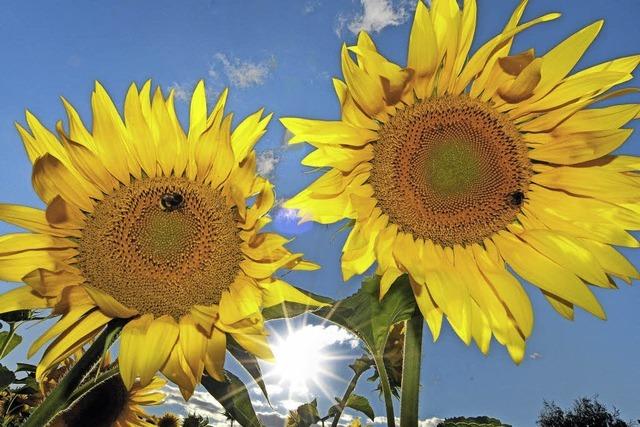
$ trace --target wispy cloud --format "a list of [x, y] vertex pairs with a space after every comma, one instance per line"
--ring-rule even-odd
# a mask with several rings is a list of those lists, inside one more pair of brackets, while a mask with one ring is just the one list
[[530, 353], [529, 358], [533, 360], [537, 360], [543, 358], [543, 355], [541, 353], [535, 352], [531, 354]]
[[389, 26], [397, 26], [406, 22], [409, 18], [415, 2], [404, 0], [360, 0], [362, 10], [354, 15], [344, 14], [338, 15], [335, 30], [337, 35], [340, 37], [345, 28], [356, 35], [359, 31], [378, 32]]
[[[174, 91], [174, 96], [176, 101], [188, 103], [190, 101], [196, 86], [197, 82], [195, 82], [185, 83], [174, 82], [167, 88]], [[212, 101], [217, 98], [220, 93], [219, 89], [216, 85], [212, 84], [206, 84], [205, 87], [206, 95], [208, 100]]]
[[316, 11], [322, 4], [323, 3], [319, 0], [308, 0], [304, 3], [303, 10], [303, 14], [305, 15], [310, 14]]
[[279, 162], [280, 158], [274, 150], [265, 150], [257, 154], [256, 161], [256, 166], [258, 174], [264, 177], [269, 177], [272, 173]]
[[254, 62], [227, 55], [219, 52], [214, 55], [215, 62], [211, 66], [209, 70], [210, 77], [214, 78], [218, 78], [220, 71], [222, 71], [231, 85], [240, 88], [245, 88], [262, 85], [277, 66], [277, 61], [273, 55], [262, 61]]

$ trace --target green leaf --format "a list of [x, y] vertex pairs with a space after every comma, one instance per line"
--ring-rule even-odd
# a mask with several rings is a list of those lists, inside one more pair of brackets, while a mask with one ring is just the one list
[[7, 331], [2, 331], [4, 332], [0, 332], [0, 359], [4, 358], [7, 355], [18, 345], [22, 342], [22, 336], [15, 334], [11, 334]]
[[13, 311], [0, 314], [0, 320], [4, 321], [8, 323], [14, 323], [22, 321], [31, 320], [33, 317], [34, 312], [31, 310], [17, 310]]
[[207, 375], [203, 375], [202, 380], [202, 384], [205, 388], [223, 407], [231, 417], [241, 425], [245, 427], [263, 427], [263, 424], [259, 421], [252, 405], [248, 391], [245, 384], [236, 376], [229, 371], [225, 371], [227, 379], [225, 382], [220, 382]]
[[4, 390], [11, 384], [15, 381], [15, 374], [10, 370], [4, 366], [0, 364], [0, 391]]
[[313, 313], [344, 327], [356, 334], [367, 346], [373, 354], [382, 356], [389, 332], [392, 326], [397, 323], [408, 319], [412, 316], [416, 308], [415, 300], [407, 276], [401, 276], [391, 287], [383, 299], [379, 302], [379, 277], [375, 276], [364, 280], [360, 289], [354, 294], [330, 307], [324, 307]]
[[297, 427], [309, 427], [315, 424], [321, 420], [317, 407], [317, 398], [312, 401], [304, 404], [298, 407], [295, 411], [291, 411], [289, 417], [287, 421], [287, 426], [290, 427], [294, 426]]
[[369, 419], [374, 420], [375, 416], [374, 412], [367, 398], [356, 394], [351, 394], [348, 399], [345, 406], [361, 412], [366, 415]]
[[235, 341], [231, 335], [227, 335], [227, 348], [234, 357], [252, 377], [259, 386], [268, 402], [270, 403], [266, 386], [263, 380], [261, 369], [256, 357], [252, 354], [248, 352]]
[[36, 365], [24, 363], [17, 363], [15, 371], [16, 373], [21, 372], [33, 373], [35, 374], [36, 369]]
[[[262, 314], [265, 320], [272, 320], [288, 318], [292, 318], [307, 312], [313, 312], [318, 309], [304, 304], [289, 302], [285, 301], [283, 303], [263, 309]], [[297, 290], [316, 300], [317, 301], [329, 304], [333, 304], [334, 300], [296, 287]]]

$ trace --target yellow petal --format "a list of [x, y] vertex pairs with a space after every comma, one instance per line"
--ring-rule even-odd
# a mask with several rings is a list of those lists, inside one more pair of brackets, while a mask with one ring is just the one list
[[193, 374], [189, 366], [186, 361], [181, 345], [175, 344], [162, 369], [162, 373], [171, 381], [179, 386], [182, 395], [185, 400], [189, 399], [193, 393], [197, 383]]
[[264, 308], [275, 306], [287, 302], [291, 302], [304, 305], [308, 307], [318, 307], [327, 305], [328, 304], [317, 301], [284, 281], [277, 279], [275, 279], [267, 283], [261, 283], [260, 286], [262, 289], [263, 299], [262, 304]]
[[234, 334], [232, 334], [233, 338], [246, 350], [259, 358], [272, 363], [275, 359], [271, 350], [266, 336], [262, 335]]
[[182, 142], [173, 124], [160, 88], [158, 87], [154, 94], [151, 106], [151, 131], [156, 142], [157, 150], [157, 160], [161, 170], [165, 176], [171, 175], [175, 165], [179, 150], [179, 146]]
[[133, 159], [129, 159], [127, 148], [127, 142], [128, 134], [116, 108], [105, 90], [100, 84], [96, 82], [95, 90], [92, 94], [91, 102], [93, 113], [93, 135], [97, 152], [104, 165], [114, 177], [124, 184], [129, 184], [130, 173], [139, 177], [139, 167]]
[[343, 45], [341, 53], [342, 72], [349, 91], [355, 101], [360, 107], [364, 111], [371, 117], [376, 117], [384, 110], [384, 93], [381, 84], [372, 76], [368, 74], [354, 63], [350, 56], [346, 45]]
[[46, 153], [44, 156], [37, 159], [34, 165], [32, 177], [34, 189], [45, 203], [51, 202], [56, 196], [61, 195], [65, 200], [74, 204], [80, 208], [88, 212], [93, 211], [93, 203], [91, 199], [100, 197], [100, 192], [94, 187], [86, 181], [76, 176], [56, 158]]
[[580, 30], [559, 44], [542, 57], [543, 61], [541, 71], [542, 78], [536, 90], [532, 101], [542, 98], [545, 95], [565, 77], [566, 77], [583, 55], [594, 40], [602, 27], [604, 21], [600, 20]]
[[105, 314], [113, 318], [128, 318], [138, 314], [137, 310], [125, 306], [121, 303], [111, 296], [87, 284], [86, 283], [83, 287], [89, 295]]
[[48, 234], [55, 236], [70, 236], [79, 237], [78, 233], [71, 230], [59, 229], [52, 227], [47, 220], [43, 210], [25, 206], [6, 204], [0, 204], [0, 220], [34, 232]]
[[563, 233], [557, 231], [545, 230], [527, 230], [517, 235], [539, 252], [561, 265], [586, 281], [601, 286], [608, 287], [608, 280], [597, 259], [589, 250], [582, 246], [579, 240]]
[[501, 232], [493, 236], [493, 241], [508, 264], [522, 277], [536, 286], [544, 290], [581, 307], [598, 317], [605, 318], [604, 312], [600, 304], [588, 287], [572, 273], [540, 253], [508, 232]]
[[418, 1], [412, 26], [409, 41], [407, 60], [407, 66], [415, 71], [416, 86], [415, 90], [418, 97], [423, 98], [427, 95], [425, 91], [428, 79], [434, 74], [438, 65], [438, 47], [435, 33], [429, 11], [422, 1]]
[[357, 127], [342, 121], [326, 121], [306, 119], [290, 118], [284, 118], [279, 121], [295, 136], [288, 140], [289, 144], [293, 144], [305, 141], [314, 144], [337, 144], [360, 147], [378, 138], [377, 133], [371, 130]]
[[[28, 251], [0, 256], [0, 280], [6, 281], [17, 282], [21, 281], [24, 276], [39, 268], [51, 271], [56, 271], [61, 265], [61, 260], [59, 256], [66, 253], [70, 257], [75, 254], [64, 251], [57, 251], [56, 255], [52, 251], [40, 250]], [[74, 251], [76, 255], [78, 251]]]
[[640, 274], [634, 265], [615, 249], [610, 246], [588, 239], [579, 239], [587, 249], [593, 253], [598, 262], [607, 273], [615, 275], [629, 282], [633, 279], [640, 279]]
[[585, 132], [564, 135], [550, 143], [539, 146], [528, 152], [530, 158], [557, 164], [568, 165], [580, 163], [596, 159], [605, 156], [620, 147], [629, 137], [633, 131], [632, 129], [613, 129], [597, 131]]
[[[131, 338], [130, 354], [126, 355], [133, 371], [133, 378], [139, 378], [139, 385], [143, 387], [147, 385], [153, 380], [154, 376], [164, 365], [176, 342], [179, 334], [178, 326], [173, 318], [167, 315], [154, 319], [148, 315], [145, 315], [125, 325], [125, 329], [132, 323], [146, 316], [147, 318], [138, 325], [143, 334]], [[121, 365], [124, 356], [121, 346], [120, 355]], [[150, 351], [140, 351], [140, 349], [147, 349]]]
[[564, 166], [555, 168], [539, 173], [533, 175], [531, 179], [536, 183], [551, 188], [566, 191], [575, 194], [613, 202], [632, 202], [637, 199], [638, 189], [638, 183], [630, 177], [617, 173], [595, 168], [585, 168]]
[[245, 159], [253, 149], [258, 140], [265, 134], [266, 128], [272, 117], [272, 114], [269, 114], [263, 118], [261, 117], [265, 109], [261, 109], [247, 117], [235, 128], [231, 136], [231, 144], [236, 162], [239, 163]]
[[432, 298], [429, 294], [427, 287], [419, 284], [412, 280], [411, 283], [416, 302], [420, 311], [424, 317], [431, 332], [434, 343], [438, 339], [441, 331], [442, 319], [442, 312], [435, 304]]
[[17, 310], [24, 310], [40, 308], [47, 308], [47, 300], [35, 292], [33, 290], [30, 286], [21, 286], [5, 293], [0, 296], [0, 313], [4, 313]]
[[555, 128], [553, 134], [571, 134], [620, 128], [636, 117], [640, 111], [640, 105], [636, 104], [625, 104], [621, 105], [616, 105], [602, 108], [588, 109], [577, 112]]
[[81, 230], [85, 228], [86, 215], [75, 205], [67, 202], [60, 196], [56, 196], [49, 202], [49, 206], [47, 207], [45, 216], [48, 223], [53, 226], [69, 230]]
[[138, 377], [140, 376], [138, 360], [142, 353], [141, 348], [147, 349], [144, 353], [149, 353], [156, 350], [151, 348], [142, 346], [147, 330], [153, 319], [153, 314], [145, 314], [128, 322], [123, 328], [120, 339], [120, 345], [118, 362], [120, 375], [127, 390], [130, 390]]
[[76, 322], [90, 310], [95, 308], [95, 306], [89, 305], [80, 305], [73, 308], [66, 314], [59, 319], [45, 332], [32, 343], [27, 353], [27, 357], [30, 358], [48, 341], [61, 334], [72, 327]]
[[133, 83], [129, 88], [125, 99], [124, 112], [126, 127], [131, 137], [133, 152], [144, 172], [150, 177], [156, 177], [156, 162], [157, 160], [156, 147], [146, 119], [143, 112], [140, 97], [136, 86]]
[[205, 334], [204, 330], [198, 326], [191, 316], [187, 314], [181, 317], [179, 323], [179, 337], [177, 345], [181, 346], [187, 365], [189, 366], [196, 383], [200, 383], [204, 368], [204, 361], [207, 345], [208, 338]]
[[36, 369], [36, 380], [41, 381], [45, 373], [52, 367], [68, 357], [79, 349], [99, 332], [111, 319], [103, 314], [99, 310], [95, 310], [84, 317], [71, 328], [62, 333], [46, 350], [41, 360]]
[[228, 291], [224, 291], [221, 297], [220, 306], [220, 320], [227, 325], [232, 325], [235, 323], [259, 312], [262, 300], [261, 292], [257, 287], [252, 280], [243, 275], [239, 275]]
[[498, 95], [507, 102], [513, 104], [521, 102], [532, 96], [534, 90], [541, 78], [541, 64], [542, 60], [538, 58], [529, 63], [509, 86], [498, 90]]
[[226, 353], [226, 334], [215, 327], [211, 336], [207, 342], [207, 347], [204, 361], [207, 372], [216, 380], [221, 382], [225, 381], [224, 370], [224, 365]]
[[80, 285], [85, 279], [80, 274], [75, 272], [64, 270], [53, 272], [41, 269], [37, 269], [24, 276], [21, 280], [30, 286], [39, 294], [45, 297], [58, 297], [66, 287]]

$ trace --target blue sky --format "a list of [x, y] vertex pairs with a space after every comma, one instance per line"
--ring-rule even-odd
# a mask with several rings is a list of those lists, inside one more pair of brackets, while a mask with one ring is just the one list
[[[180, 113], [185, 119], [188, 95], [199, 78], [205, 80], [212, 98], [225, 86], [231, 86], [228, 106], [239, 118], [263, 106], [278, 117], [294, 115], [335, 120], [339, 113], [330, 78], [340, 75], [339, 56], [341, 42], [353, 42], [359, 28], [371, 30], [381, 51], [395, 61], [404, 62], [412, 4], [412, 0], [277, 0], [139, 1], [83, 2], [64, 0], [53, 2], [28, 0], [4, 3], [0, 18], [1, 92], [0, 113], [0, 193], [2, 201], [41, 206], [30, 185], [31, 169], [13, 124], [24, 121], [24, 108], [28, 108], [50, 126], [65, 116], [58, 96], [64, 95], [88, 119], [93, 80], [100, 80], [120, 106], [131, 81], [141, 83], [150, 78], [157, 84], [176, 89]], [[623, 418], [640, 418], [640, 397], [637, 392], [640, 379], [637, 357], [640, 352], [640, 290], [636, 284], [616, 291], [595, 290], [609, 316], [605, 323], [579, 311], [573, 323], [560, 318], [531, 286], [527, 287], [536, 311], [536, 324], [524, 363], [516, 367], [496, 342], [486, 358], [475, 348], [466, 348], [447, 327], [437, 343], [425, 342], [422, 379], [421, 418], [487, 414], [517, 426], [533, 426], [544, 398], [566, 406], [578, 396], [599, 394], [601, 400], [620, 408]], [[564, 14], [559, 20], [536, 27], [518, 37], [513, 48], [517, 52], [533, 46], [539, 54], [580, 28], [602, 17], [606, 20], [603, 31], [577, 68], [640, 51], [640, 3], [636, 0], [564, 0], [531, 0], [525, 19], [558, 10]], [[297, 228], [277, 219], [273, 227], [296, 238], [291, 246], [324, 266], [320, 272], [290, 274], [287, 279], [309, 290], [339, 299], [357, 290], [358, 278], [343, 284], [339, 270], [339, 251], [347, 234], [339, 231], [340, 225]], [[262, 170], [275, 182], [279, 199], [287, 199], [317, 177], [305, 171], [298, 163], [308, 150], [302, 147], [286, 148], [284, 128], [274, 119], [259, 147]], [[319, 393], [322, 410], [331, 403], [315, 385], [290, 396], [273, 375], [270, 380], [274, 409], [257, 399], [259, 411], [268, 415], [270, 425], [281, 425], [278, 414], [286, 414], [286, 408]], [[517, 2], [513, 0], [478, 0], [479, 18], [474, 47], [487, 40], [503, 26]], [[337, 329], [319, 325], [311, 326], [323, 352], [346, 356], [359, 354], [350, 337]], [[377, 415], [383, 415], [383, 407], [372, 384], [363, 381], [356, 391], [370, 398]], [[326, 376], [323, 382], [333, 395], [341, 395], [346, 381]], [[190, 407], [216, 412], [205, 394], [197, 394]], [[334, 376], [347, 378], [346, 360], [327, 363]], [[634, 134], [621, 152], [640, 154], [640, 137]], [[24, 358], [27, 345], [23, 345], [8, 358], [9, 365]], [[177, 409], [181, 402], [173, 389], [167, 408]], [[28, 342], [44, 325], [36, 325], [24, 333]], [[636, 265], [640, 265], [640, 252], [625, 252]], [[287, 334], [283, 324], [272, 325], [275, 333]], [[629, 97], [628, 102], [639, 101], [640, 97]], [[5, 232], [12, 228], [2, 225], [0, 231]], [[301, 328], [302, 319], [293, 325]]]

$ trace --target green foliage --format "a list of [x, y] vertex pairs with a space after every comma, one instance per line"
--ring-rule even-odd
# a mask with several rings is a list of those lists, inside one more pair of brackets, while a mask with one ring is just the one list
[[202, 384], [205, 388], [223, 407], [231, 418], [244, 427], [263, 427], [263, 425], [259, 420], [252, 405], [251, 400], [246, 385], [236, 376], [229, 371], [225, 371], [227, 380], [224, 382], [220, 382], [207, 375], [203, 375], [202, 380]]
[[182, 423], [182, 427], [206, 427], [209, 423], [209, 419], [200, 415], [193, 413], [184, 418]]
[[289, 415], [286, 421], [286, 427], [309, 427], [314, 424], [321, 420], [317, 407], [317, 401], [315, 398], [312, 402], [306, 403], [300, 406], [294, 411], [290, 411]]
[[15, 381], [16, 377], [14, 373], [3, 365], [0, 365], [0, 391], [4, 390], [7, 388]]
[[[375, 416], [373, 409], [370, 404], [367, 398], [356, 394], [351, 394], [346, 401], [344, 406], [358, 411], [366, 415], [369, 419], [374, 420]], [[338, 405], [332, 406], [329, 411], [329, 415], [333, 416], [338, 413], [340, 400], [336, 397], [336, 401], [338, 401]]]
[[227, 348], [229, 351], [240, 364], [251, 376], [260, 388], [268, 402], [270, 403], [266, 386], [263, 380], [261, 369], [256, 357], [252, 354], [248, 352], [235, 341], [231, 335], [227, 335]]
[[476, 417], [459, 417], [447, 418], [443, 423], [439, 424], [439, 427], [474, 427], [487, 426], [508, 427], [512, 427], [509, 425], [503, 424], [500, 420], [486, 416], [480, 416]]
[[23, 321], [32, 320], [34, 316], [34, 312], [30, 310], [17, 310], [0, 314], [0, 320], [9, 323], [15, 323]]
[[391, 287], [382, 300], [379, 299], [379, 276], [374, 276], [364, 280], [360, 289], [353, 295], [337, 303], [333, 306], [320, 309], [314, 313], [346, 328], [351, 331], [363, 341], [374, 358], [378, 375], [374, 374], [373, 379], [379, 378], [380, 371], [384, 370], [385, 379], [394, 378], [398, 379], [389, 385], [391, 393], [398, 395], [399, 381], [399, 377], [391, 371], [393, 363], [386, 363], [385, 358], [385, 353], [389, 354], [386, 348], [389, 335], [395, 324], [407, 320], [412, 317], [416, 309], [415, 300], [407, 276], [401, 276]]
[[627, 427], [631, 425], [619, 418], [619, 412], [615, 407], [610, 411], [602, 404], [597, 399], [597, 397], [591, 398], [582, 397], [574, 401], [573, 407], [566, 411], [557, 406], [554, 402], [550, 402], [544, 401], [544, 405], [536, 424], [541, 427], [571, 427], [575, 426], [614, 427]]
[[0, 333], [0, 359], [4, 358], [7, 355], [17, 346], [22, 342], [22, 337], [16, 334], [12, 331], [4, 331]]

